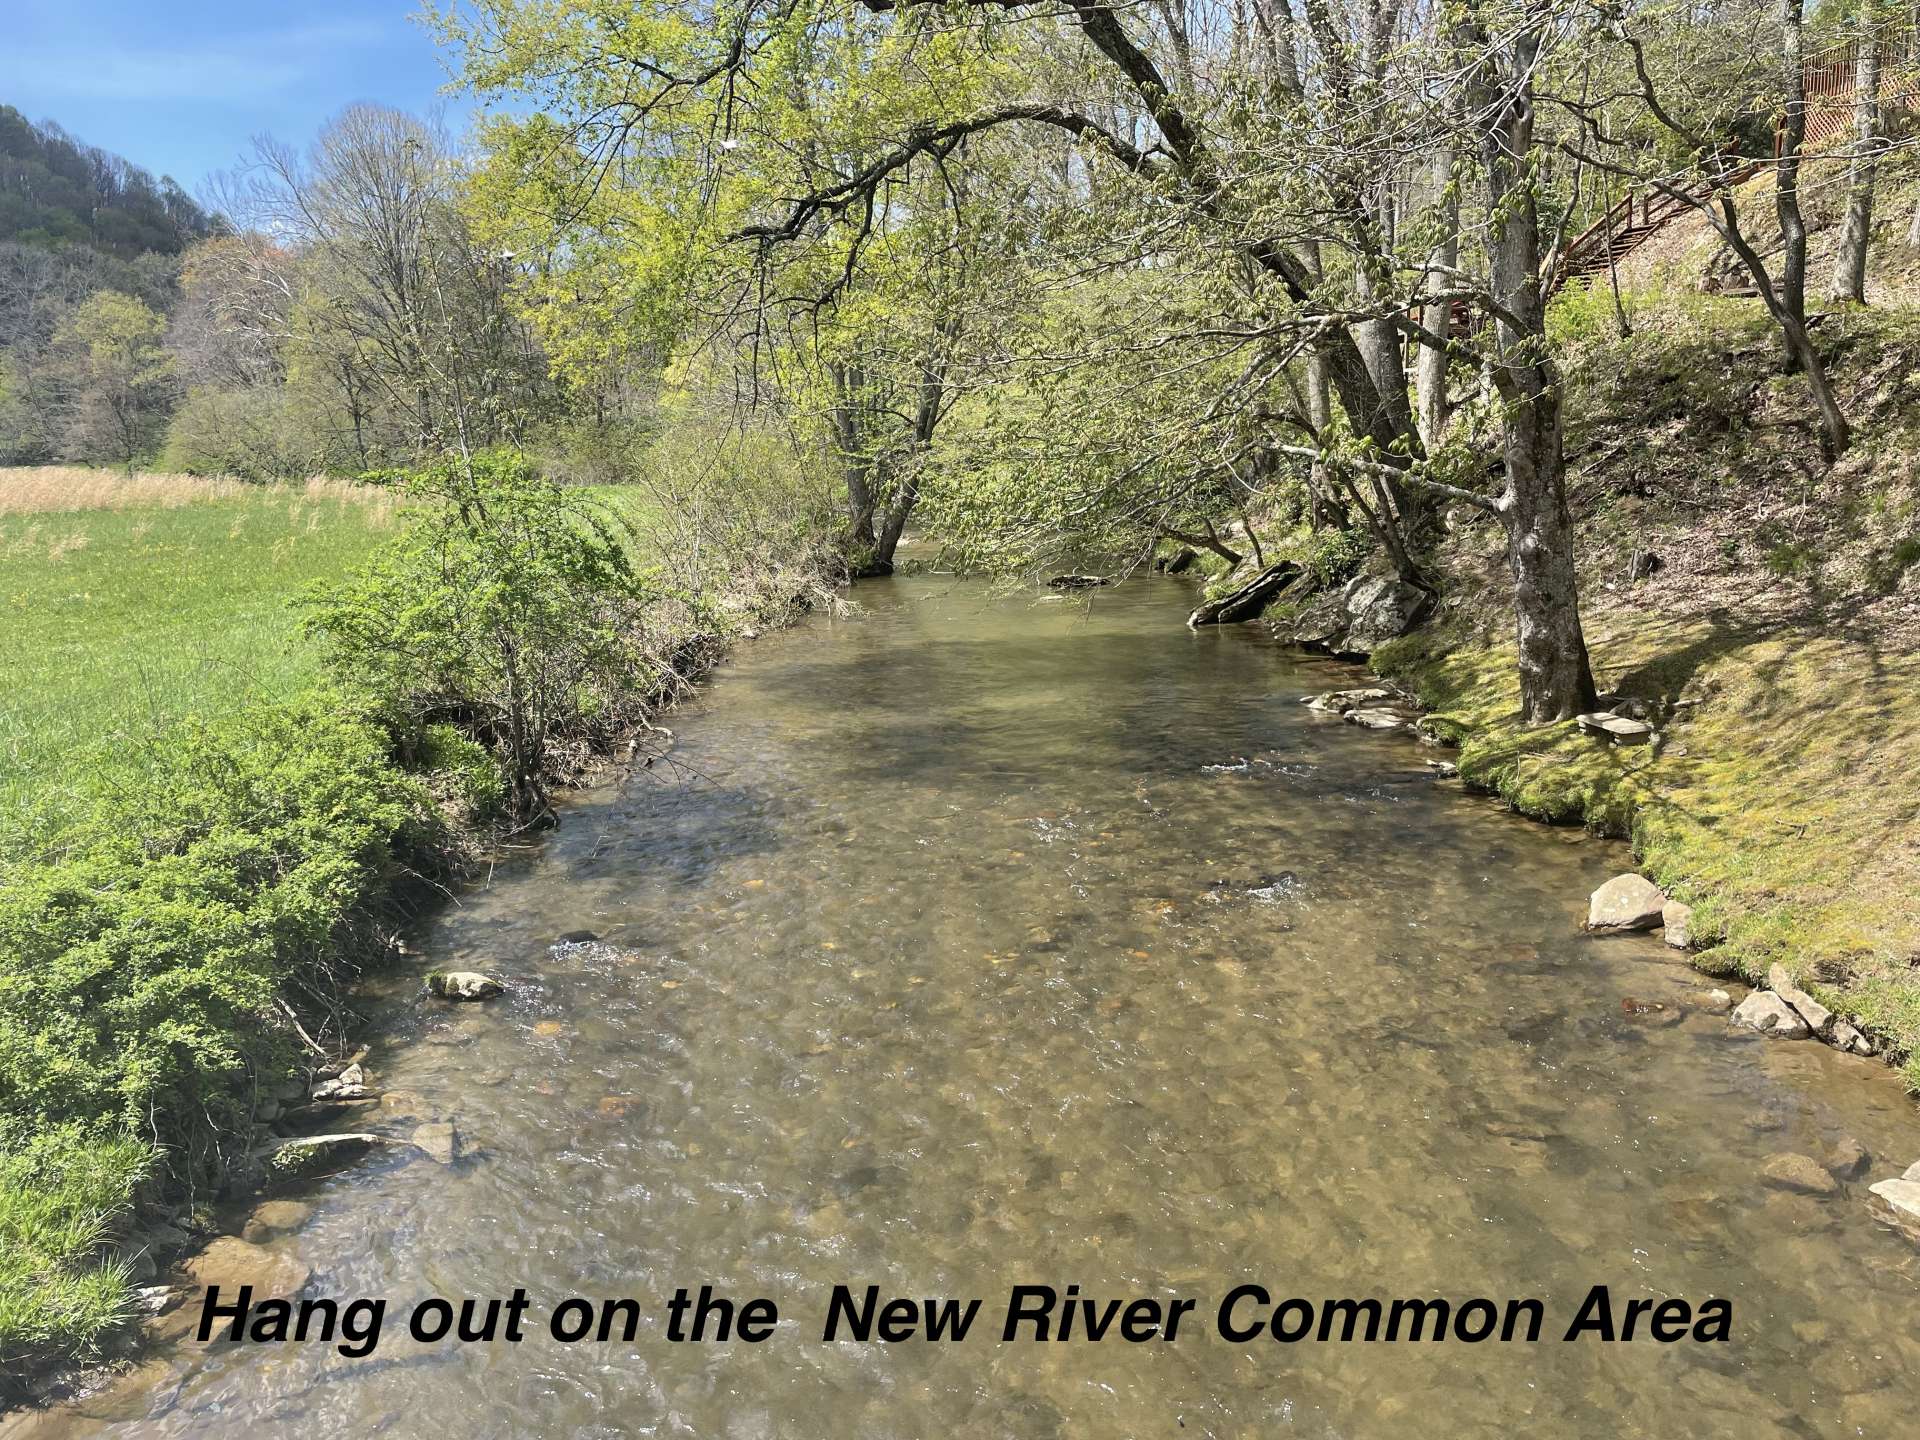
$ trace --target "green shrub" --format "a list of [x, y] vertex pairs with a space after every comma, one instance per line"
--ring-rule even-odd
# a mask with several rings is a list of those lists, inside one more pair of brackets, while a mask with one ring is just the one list
[[284, 389], [228, 390], [196, 387], [182, 401], [169, 423], [159, 467], [170, 472], [234, 477], [262, 482], [303, 478], [321, 467], [314, 446], [302, 427]]
[[525, 821], [547, 814], [545, 779], [551, 742], [565, 735], [608, 736], [643, 703], [667, 660], [647, 653], [647, 608], [660, 595], [632, 568], [626, 523], [589, 493], [547, 482], [518, 452], [498, 451], [475, 456], [470, 464], [451, 459], [397, 480], [422, 503], [409, 509], [407, 527], [347, 581], [314, 595], [306, 629], [324, 645], [326, 664], [344, 681], [365, 689], [400, 726], [454, 719], [498, 756], [507, 778], [509, 811]]
[[507, 782], [496, 759], [487, 748], [449, 723], [436, 723], [425, 726], [412, 757], [415, 769], [423, 770], [450, 790], [473, 821], [484, 822], [501, 814], [508, 794]]
[[318, 701], [240, 713], [216, 724], [185, 723], [150, 770], [96, 795], [50, 853], [13, 860], [0, 879], [0, 1088], [0, 1142], [13, 1142], [52, 1121], [78, 1121], [155, 1135], [196, 1172], [219, 1166], [219, 1136], [237, 1130], [247, 1115], [246, 1078], [285, 1073], [288, 1032], [274, 1001], [296, 974], [314, 990], [335, 963], [337, 931], [385, 878], [397, 850], [425, 837], [424, 794], [390, 766], [382, 730]]
[[1371, 553], [1372, 543], [1368, 534], [1356, 529], [1343, 530], [1328, 529], [1315, 533], [1301, 555], [1302, 565], [1321, 588], [1330, 588], [1352, 578]]

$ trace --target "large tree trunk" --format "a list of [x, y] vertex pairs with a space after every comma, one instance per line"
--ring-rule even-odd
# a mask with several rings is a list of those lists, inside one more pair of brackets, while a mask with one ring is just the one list
[[845, 487], [849, 523], [847, 547], [849, 561], [857, 573], [866, 573], [864, 568], [877, 540], [874, 525], [875, 496], [872, 488], [871, 459], [858, 417], [860, 375], [856, 368], [836, 363], [828, 367], [837, 402], [832, 413], [833, 430]]
[[1540, 232], [1533, 180], [1534, 149], [1531, 74], [1540, 43], [1537, 32], [1524, 32], [1513, 40], [1507, 70], [1484, 35], [1475, 36], [1480, 54], [1472, 83], [1471, 112], [1477, 116], [1490, 210], [1503, 219], [1490, 233], [1491, 289], [1498, 309], [1493, 374], [1503, 402], [1503, 448], [1507, 485], [1497, 508], [1507, 529], [1509, 562], [1514, 584], [1519, 677], [1524, 719], [1534, 725], [1569, 718], [1595, 706], [1596, 694], [1579, 614], [1572, 530], [1565, 493], [1561, 385], [1546, 348], [1544, 300], [1540, 274]]
[[1503, 517], [1508, 527], [1508, 560], [1515, 588], [1516, 629], [1523, 716], [1532, 725], [1562, 720], [1596, 707], [1596, 693], [1579, 613], [1572, 530], [1566, 497], [1558, 395], [1554, 392], [1525, 403], [1508, 419], [1503, 450], [1508, 470], [1510, 504]]
[[1851, 153], [1847, 207], [1830, 291], [1834, 299], [1863, 303], [1868, 254], [1868, 244], [1879, 150], [1879, 46], [1868, 14], [1860, 27], [1854, 110], [1854, 141]]

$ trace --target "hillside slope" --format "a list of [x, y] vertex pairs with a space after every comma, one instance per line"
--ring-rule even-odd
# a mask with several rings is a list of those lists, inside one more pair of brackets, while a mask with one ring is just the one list
[[[1715, 234], [1697, 219], [1676, 224], [1623, 268], [1622, 296], [1632, 333], [1621, 337], [1606, 283], [1561, 299], [1553, 322], [1573, 343], [1568, 370], [1570, 497], [1582, 534], [1583, 612], [1599, 685], [1645, 705], [1661, 737], [1653, 747], [1608, 750], [1570, 724], [1531, 730], [1517, 723], [1503, 546], [1491, 524], [1458, 512], [1443, 554], [1448, 596], [1436, 624], [1377, 653], [1375, 667], [1415, 688], [1462, 744], [1462, 775], [1531, 815], [1631, 836], [1648, 874], [1697, 907], [1698, 964], [1759, 982], [1777, 961], [1834, 1009], [1867, 1027], [1920, 1091], [1920, 771], [1920, 287], [1920, 252], [1907, 242], [1915, 188], [1911, 173], [1882, 198], [1868, 308], [1829, 308], [1814, 327], [1858, 434], [1852, 450], [1832, 467], [1822, 461], [1804, 383], [1779, 363], [1777, 338], [1758, 300], [1709, 293], [1724, 268]], [[1837, 229], [1835, 186], [1812, 186], [1813, 276], [1822, 278]], [[1747, 199], [1754, 214], [1766, 203], [1763, 179]]]

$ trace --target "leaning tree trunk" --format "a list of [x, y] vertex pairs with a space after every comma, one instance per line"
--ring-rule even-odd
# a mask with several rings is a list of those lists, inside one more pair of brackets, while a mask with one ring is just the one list
[[1539, 33], [1527, 30], [1513, 39], [1507, 65], [1483, 34], [1474, 36], [1480, 56], [1473, 72], [1471, 110], [1477, 117], [1490, 212], [1502, 218], [1488, 235], [1492, 293], [1496, 308], [1494, 378], [1503, 402], [1503, 450], [1507, 484], [1497, 508], [1507, 531], [1509, 565], [1514, 584], [1519, 676], [1523, 718], [1532, 725], [1565, 719], [1595, 706], [1596, 693], [1579, 613], [1572, 529], [1565, 491], [1561, 385], [1547, 350], [1539, 222], [1534, 187], [1534, 120], [1531, 75], [1539, 50]]
[[1847, 206], [1830, 291], [1834, 299], [1863, 303], [1879, 147], [1879, 48], [1869, 17], [1863, 16], [1860, 34], [1854, 105], [1854, 141], [1850, 162]]
[[[921, 461], [930, 445], [945, 401], [945, 353], [923, 367], [914, 417], [898, 481], [873, 540], [871, 564], [864, 573], [875, 576], [891, 574], [897, 548], [917, 500]], [[949, 340], [958, 328], [951, 325], [942, 329]]]

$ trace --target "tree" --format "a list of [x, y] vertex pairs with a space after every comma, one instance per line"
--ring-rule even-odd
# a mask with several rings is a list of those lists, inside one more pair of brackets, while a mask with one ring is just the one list
[[1836, 252], [1830, 293], [1834, 299], [1864, 304], [1869, 241], [1878, 162], [1883, 144], [1880, 131], [1881, 47], [1872, 0], [1863, 0], [1855, 18], [1856, 76], [1847, 202], [1841, 238]]
[[1495, 44], [1478, 8], [1464, 27], [1464, 53], [1471, 55], [1465, 108], [1476, 118], [1490, 225], [1487, 238], [1496, 342], [1492, 371], [1501, 402], [1505, 489], [1489, 508], [1506, 528], [1509, 563], [1515, 587], [1516, 627], [1523, 715], [1530, 724], [1561, 720], [1595, 707], [1595, 689], [1579, 614], [1571, 522], [1564, 485], [1562, 387], [1547, 345], [1540, 217], [1536, 197], [1537, 150], [1533, 76], [1541, 60], [1550, 7], [1527, 3], [1506, 44]]
[[1672, 201], [1692, 206], [1712, 224], [1748, 273], [1781, 337], [1786, 363], [1804, 377], [1819, 416], [1822, 447], [1829, 459], [1837, 458], [1851, 443], [1851, 428], [1808, 327], [1805, 306], [1807, 235], [1799, 198], [1807, 108], [1804, 61], [1804, 0], [1779, 0], [1772, 19], [1780, 54], [1772, 75], [1776, 110], [1771, 165], [1780, 254], [1777, 273], [1762, 254], [1765, 244], [1747, 232], [1735, 186], [1753, 160], [1742, 155], [1734, 141], [1738, 111], [1737, 92], [1721, 91], [1699, 115], [1690, 116], [1670, 99], [1688, 93], [1684, 77], [1657, 74], [1645, 36], [1618, 14], [1604, 11], [1601, 22], [1625, 51], [1632, 88], [1651, 123], [1684, 147], [1689, 162], [1681, 175], [1657, 168], [1658, 151], [1638, 157], [1619, 153], [1620, 140], [1599, 129], [1595, 112], [1578, 117], [1588, 143], [1614, 153], [1595, 157], [1608, 168], [1625, 169]]
[[[1546, 63], [1564, 7], [1506, 6], [1463, 58], [1415, 11], [1312, 1], [1297, 18], [1282, 4], [1220, 17], [1222, 43], [1194, 11], [1071, 0], [1058, 11], [1024, 0], [939, 6], [919, 0], [826, 0], [706, 18], [679, 0], [640, 0], [627, 6], [488, 0], [446, 23], [479, 89], [538, 93], [544, 114], [500, 123], [489, 143], [506, 206], [556, 236], [548, 304], [608, 272], [666, 280], [669, 344], [687, 345], [681, 296], [702, 296], [750, 338], [773, 312], [823, 315], [859, 293], [864, 267], [908, 231], [901, 199], [959, 176], [1014, 218], [1013, 196], [1044, 195], [1039, 224], [1010, 219], [1028, 262], [1060, 288], [1153, 266], [1192, 279], [1191, 299], [1093, 354], [1153, 353], [1217, 387], [1113, 429], [1143, 453], [1074, 473], [1084, 503], [1014, 513], [1189, 523], [1198, 496], [1252, 492], [1300, 469], [1365, 522], [1400, 575], [1426, 585], [1421, 558], [1438, 498], [1468, 499], [1512, 528], [1527, 715], [1550, 720], [1592, 701], [1593, 687], [1577, 617], [1571, 527], [1566, 523], [1557, 392], [1541, 316], [1548, 264], [1536, 205], [1516, 238], [1510, 213], [1545, 176], [1545, 154], [1532, 141], [1532, 90], [1501, 70], [1488, 91], [1517, 105], [1502, 141], [1528, 147], [1511, 166], [1457, 105], [1461, 74], [1500, 52], [1510, 22], [1531, 34], [1529, 54]], [[1498, 457], [1430, 456], [1416, 419], [1405, 349], [1423, 349], [1423, 395], [1438, 409], [1450, 365], [1492, 364], [1504, 428]], [[1494, 176], [1479, 249], [1465, 254], [1448, 182], [1431, 188], [1439, 224], [1409, 224], [1415, 177], [1438, 174], [1457, 133]], [[1091, 409], [1108, 415], [1139, 390], [1103, 393], [1088, 353], [1001, 344], [958, 389], [1018, 383], [1030, 394], [1085, 365]], [[1455, 302], [1477, 303], [1502, 321], [1475, 339], [1450, 335]], [[1008, 154], [1056, 158], [983, 183], [980, 166]], [[1498, 497], [1449, 478], [1502, 473]], [[864, 390], [851, 366], [838, 372], [843, 398]], [[914, 406], [886, 403], [902, 420], [911, 439]], [[1055, 440], [1084, 433], [1065, 416]]]
[[[294, 251], [298, 279], [284, 295], [270, 263], [249, 282], [254, 288], [241, 310], [285, 316], [284, 360], [290, 377], [335, 424], [334, 444], [363, 468], [518, 440], [546, 410], [545, 361], [506, 302], [514, 277], [512, 260], [477, 243], [458, 205], [459, 173], [444, 136], [433, 126], [397, 110], [362, 103], [349, 107], [327, 125], [305, 154], [269, 140], [258, 141], [251, 170], [228, 184], [230, 209]], [[255, 270], [268, 260], [254, 240]]]
[[140, 300], [115, 291], [99, 291], [80, 304], [63, 326], [58, 341], [74, 383], [67, 422], [70, 452], [89, 460], [110, 459], [129, 467], [155, 444], [172, 391], [173, 361], [162, 344], [166, 321]]

